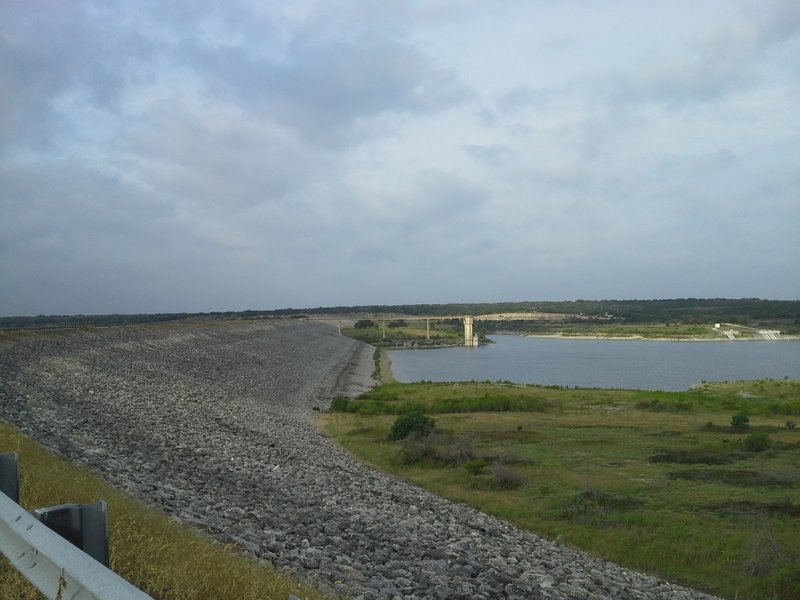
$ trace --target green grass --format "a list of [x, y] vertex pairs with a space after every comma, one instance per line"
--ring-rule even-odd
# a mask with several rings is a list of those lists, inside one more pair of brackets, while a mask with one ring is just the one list
[[463, 327], [457, 326], [442, 325], [435, 321], [431, 322], [429, 331], [424, 320], [407, 320], [408, 325], [404, 327], [398, 327], [392, 328], [387, 325], [385, 331], [379, 319], [375, 321], [375, 326], [370, 328], [342, 328], [343, 334], [366, 343], [381, 346], [401, 346], [405, 343], [413, 342], [421, 346], [437, 346], [463, 343]]
[[[304, 598], [323, 598], [322, 594], [272, 569], [269, 565], [251, 558], [233, 547], [223, 545], [113, 489], [86, 470], [77, 468], [57, 458], [45, 449], [7, 425], [0, 423], [0, 452], [19, 451], [21, 483], [21, 505], [28, 510], [66, 502], [87, 503], [103, 499], [108, 503], [111, 569], [158, 600], [211, 598], [227, 600], [274, 598], [284, 600], [291, 594]], [[0, 598], [37, 599], [42, 597], [13, 567], [4, 557], [0, 556]]]
[[[732, 414], [745, 411], [748, 415], [781, 416], [792, 417], [800, 414], [800, 380], [759, 380], [750, 382], [729, 382], [705, 384], [687, 392], [664, 392], [658, 391], [589, 389], [531, 386], [508, 383], [389, 383], [366, 393], [348, 407], [348, 411], [364, 414], [401, 414], [411, 409], [421, 407], [429, 413], [462, 412], [527, 411], [558, 411], [564, 403], [571, 404], [572, 409], [591, 410], [593, 406], [600, 406], [607, 410], [615, 405], [650, 412], [679, 412], [695, 414], [707, 411], [713, 413], [711, 421], [717, 425], [730, 425]], [[720, 418], [720, 410], [726, 413]]]
[[[722, 333], [709, 324], [657, 323], [643, 323], [625, 324], [617, 322], [613, 323], [581, 322], [565, 323], [543, 321], [538, 323], [526, 323], [519, 328], [529, 333], [544, 335], [558, 334], [568, 336], [578, 336], [585, 335], [605, 337], [641, 337], [649, 339], [725, 339]], [[751, 336], [755, 332], [750, 333], [742, 332], [743, 337]]]
[[[353, 412], [327, 414], [322, 418], [327, 429], [347, 448], [367, 461], [454, 500], [464, 502], [540, 534], [633, 568], [727, 597], [769, 600], [800, 598], [800, 468], [800, 429], [786, 428], [787, 417], [800, 400], [800, 382], [787, 380], [710, 384], [682, 393], [550, 388], [514, 385], [425, 383], [384, 385], [350, 404]], [[423, 440], [389, 442], [387, 436], [396, 413], [412, 404], [433, 415], [440, 433]], [[507, 465], [512, 479], [519, 474], [523, 484], [515, 489], [495, 489], [490, 480], [492, 465]], [[759, 452], [747, 452], [744, 442], [752, 430], [767, 431], [773, 447]], [[732, 414], [743, 410], [750, 415], [750, 430], [738, 431], [729, 426]], [[499, 408], [485, 412], [462, 412], [488, 396]], [[375, 407], [372, 414], [359, 414], [358, 404]]]

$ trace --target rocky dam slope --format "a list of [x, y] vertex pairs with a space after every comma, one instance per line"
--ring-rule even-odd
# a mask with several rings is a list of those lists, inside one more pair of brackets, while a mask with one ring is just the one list
[[127, 328], [47, 333], [0, 340], [0, 416], [69, 460], [90, 466], [114, 485], [179, 518], [293, 572], [324, 589], [349, 597], [369, 598], [708, 599], [706, 595], [607, 563], [525, 532], [475, 510], [442, 499], [356, 461], [315, 427], [314, 416], [337, 393], [355, 395], [371, 385], [372, 349], [321, 323], [277, 321]]

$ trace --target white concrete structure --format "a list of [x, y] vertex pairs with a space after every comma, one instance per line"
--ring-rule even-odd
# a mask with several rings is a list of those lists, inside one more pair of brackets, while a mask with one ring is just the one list
[[478, 335], [473, 332], [474, 317], [464, 317], [464, 325], [465, 347], [478, 347]]

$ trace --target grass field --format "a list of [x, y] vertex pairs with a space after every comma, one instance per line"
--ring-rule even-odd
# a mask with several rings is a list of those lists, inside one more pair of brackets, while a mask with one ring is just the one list
[[463, 327], [443, 326], [434, 321], [429, 331], [424, 320], [406, 320], [406, 327], [386, 327], [384, 331], [380, 320], [375, 320], [375, 327], [361, 328], [342, 328], [343, 334], [366, 343], [381, 346], [396, 346], [408, 342], [415, 342], [419, 345], [428, 345], [433, 346], [438, 345], [463, 343]]
[[[361, 458], [453, 500], [466, 503], [538, 533], [621, 564], [729, 598], [784, 600], [800, 598], [800, 427], [800, 381], [761, 381], [710, 385], [683, 393], [551, 388], [494, 384], [388, 384], [350, 403], [338, 402], [340, 411], [324, 415], [324, 426], [345, 446]], [[387, 436], [396, 417], [410, 410], [421, 410], [436, 420], [436, 433], [390, 442]], [[745, 429], [733, 429], [731, 419], [738, 412], [750, 418]]]
[[565, 323], [542, 322], [520, 325], [521, 330], [535, 334], [557, 334], [567, 336], [579, 336], [584, 335], [602, 337], [639, 337], [650, 339], [725, 339], [724, 334], [709, 324], [653, 323], [646, 323], [628, 324], [616, 322], [612, 323], [598, 323], [594, 322], [584, 323], [577, 322]]
[[[29, 510], [67, 502], [88, 503], [103, 499], [108, 503], [111, 559], [111, 569], [157, 599], [216, 599], [229, 600], [274, 598], [284, 600], [292, 593], [301, 598], [323, 598], [322, 594], [302, 585], [229, 546], [224, 546], [111, 488], [87, 471], [71, 466], [7, 425], [0, 423], [0, 452], [18, 451], [21, 474], [21, 505]], [[0, 554], [0, 598], [24, 600], [42, 598], [40, 594]]]

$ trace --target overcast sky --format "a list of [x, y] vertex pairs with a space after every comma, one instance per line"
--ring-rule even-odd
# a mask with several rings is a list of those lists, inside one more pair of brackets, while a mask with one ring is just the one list
[[709, 297], [800, 299], [800, 4], [797, 0], [539, 1], [472, 2], [463, 0], [286, 1], [4, 0], [0, 3], [0, 315], [123, 313], [257, 309], [345, 305], [487, 301]]

